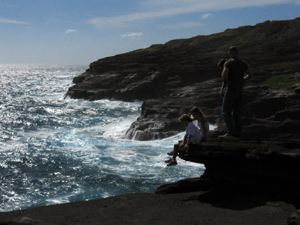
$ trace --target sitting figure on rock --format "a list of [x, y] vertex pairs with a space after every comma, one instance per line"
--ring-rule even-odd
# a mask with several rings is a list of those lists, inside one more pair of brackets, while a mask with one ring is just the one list
[[202, 137], [200, 131], [199, 127], [193, 123], [192, 119], [187, 114], [183, 114], [179, 119], [182, 125], [186, 127], [186, 133], [182, 141], [174, 145], [174, 150], [170, 152], [168, 152], [168, 155], [172, 155], [172, 157], [164, 161], [169, 164], [166, 165], [168, 166], [172, 166], [177, 165], [176, 156], [177, 158], [178, 152], [180, 147], [187, 147], [193, 142], [200, 142]]
[[197, 120], [198, 122], [197, 124], [199, 128], [201, 136], [201, 141], [205, 141], [207, 138], [209, 130], [209, 124], [206, 118], [205, 117], [204, 113], [198, 108], [197, 107], [193, 107], [190, 111], [190, 114], [193, 118], [193, 120]]

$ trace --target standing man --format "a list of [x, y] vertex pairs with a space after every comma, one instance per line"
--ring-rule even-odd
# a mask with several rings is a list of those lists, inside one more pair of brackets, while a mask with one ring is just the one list
[[[241, 115], [242, 105], [243, 89], [244, 79], [248, 79], [254, 75], [248, 65], [242, 60], [238, 58], [238, 51], [236, 47], [232, 46], [229, 49], [230, 59], [225, 62], [224, 67], [222, 73], [222, 78], [225, 83], [225, 80], [228, 88], [223, 98], [222, 112], [221, 112], [226, 124], [227, 129], [227, 133], [224, 135], [218, 137], [220, 138], [237, 138], [241, 137], [242, 133]], [[247, 74], [245, 77], [245, 73]]]

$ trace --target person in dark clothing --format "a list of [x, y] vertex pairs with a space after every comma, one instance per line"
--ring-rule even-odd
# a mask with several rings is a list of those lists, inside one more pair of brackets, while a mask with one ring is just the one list
[[227, 89], [223, 98], [222, 112], [221, 112], [226, 124], [227, 129], [227, 133], [224, 135], [218, 137], [220, 138], [238, 138], [242, 136], [242, 129], [241, 116], [242, 102], [243, 92], [244, 80], [249, 78], [253, 76], [252, 70], [251, 70], [246, 62], [238, 58], [238, 49], [234, 46], [230, 46], [229, 51], [230, 59], [225, 62], [224, 67], [222, 73], [222, 77], [223, 81], [226, 81]]

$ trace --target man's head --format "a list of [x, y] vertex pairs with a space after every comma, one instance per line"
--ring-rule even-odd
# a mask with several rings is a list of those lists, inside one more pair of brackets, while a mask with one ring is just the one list
[[229, 46], [229, 53], [231, 57], [234, 57], [238, 55], [238, 50], [235, 46], [231, 46], [230, 48]]

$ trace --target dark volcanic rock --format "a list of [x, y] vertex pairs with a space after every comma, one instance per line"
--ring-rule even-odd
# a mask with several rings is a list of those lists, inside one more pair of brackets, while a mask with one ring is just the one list
[[260, 190], [264, 189], [270, 192], [273, 192], [279, 195], [285, 196], [292, 200], [300, 199], [300, 181], [299, 177], [300, 169], [299, 165], [300, 161], [300, 141], [288, 141], [284, 142], [270, 141], [252, 142], [240, 140], [224, 141], [215, 140], [192, 146], [187, 152], [182, 152], [179, 156], [183, 159], [204, 164], [206, 168], [205, 173], [205, 178], [225, 182], [229, 182], [237, 185], [249, 187]]
[[[89, 92], [89, 98], [93, 100], [102, 98], [102, 95], [97, 95], [97, 90], [115, 90], [103, 96], [109, 98], [113, 97], [118, 99], [127, 101], [136, 99], [143, 100], [151, 98], [162, 97], [173, 88], [181, 87], [218, 77], [221, 75], [219, 69], [216, 65], [220, 58], [227, 58], [227, 50], [230, 45], [237, 45], [242, 56], [253, 67], [255, 74], [263, 79], [268, 75], [273, 74], [294, 73], [299, 72], [299, 54], [300, 18], [288, 21], [269, 21], [253, 26], [246, 26], [235, 29], [229, 29], [223, 32], [206, 36], [198, 36], [188, 39], [171, 40], [165, 44], [153, 45], [148, 48], [101, 59], [90, 64], [90, 68], [84, 73], [73, 80], [76, 85], [70, 88], [68, 95], [72, 97], [80, 98], [80, 95], [73, 96], [80, 90]], [[141, 90], [147, 86], [146, 91], [139, 93], [135, 89], [141, 86]], [[82, 98], [88, 97], [83, 94]], [[138, 93], [140, 95], [132, 95]]]
[[[159, 195], [148, 193], [131, 194], [111, 197], [97, 200], [50, 206], [10, 212], [0, 213], [0, 224], [7, 225], [69, 225], [73, 224], [88, 225], [127, 225], [131, 224], [144, 225], [173, 225], [198, 224], [215, 225], [219, 224], [226, 225], [281, 225], [286, 224], [288, 218], [290, 222], [296, 222], [299, 217], [294, 206], [288, 203], [280, 201], [272, 201], [262, 198], [258, 199], [257, 196], [250, 194], [248, 196], [242, 195], [234, 195], [222, 192], [197, 193], [198, 199], [192, 194]], [[289, 223], [296, 225], [297, 223]]]
[[[299, 117], [297, 112], [299, 105], [300, 38], [300, 18], [288, 21], [268, 21], [252, 26], [246, 26], [235, 29], [229, 29], [221, 33], [204, 36], [198, 36], [188, 39], [173, 40], [163, 44], [157, 45], [127, 53], [105, 58], [92, 63], [87, 71], [73, 80], [75, 85], [70, 87], [66, 95], [72, 98], [81, 98], [91, 100], [110, 98], [127, 101], [144, 100], [141, 116], [132, 124], [127, 133], [127, 138], [135, 138], [139, 140], [147, 140], [155, 138], [163, 138], [183, 130], [177, 119], [183, 113], [187, 113], [192, 106], [199, 106], [207, 116], [210, 123], [219, 128], [211, 135], [215, 136], [225, 131], [224, 124], [220, 114], [222, 99], [218, 93], [221, 85], [220, 70], [216, 65], [220, 58], [227, 58], [227, 50], [230, 45], [235, 45], [239, 48], [241, 57], [247, 61], [253, 69], [255, 76], [246, 86], [244, 96], [244, 129], [246, 137], [258, 139], [271, 138], [274, 134], [287, 132], [295, 133], [299, 124]], [[285, 91], [274, 90], [260, 84], [271, 76], [295, 73], [295, 84], [293, 93]]]
[[158, 188], [156, 192], [165, 194], [186, 192], [191, 191], [205, 191], [212, 190], [216, 188], [222, 189], [230, 187], [236, 191], [236, 189], [245, 190], [250, 190], [253, 192], [264, 193], [282, 200], [290, 201], [297, 205], [300, 203], [300, 169], [299, 165], [300, 161], [300, 144], [299, 139], [297, 140], [283, 142], [279, 141], [259, 141], [231, 140], [223, 141], [216, 139], [194, 145], [188, 148], [182, 148], [178, 157], [188, 161], [204, 164], [206, 169], [204, 174], [199, 178], [188, 179], [169, 184], [164, 185]]
[[207, 114], [207, 118], [211, 121], [215, 121], [216, 118], [219, 118], [220, 110], [222, 99], [218, 92], [221, 82], [219, 79], [215, 79], [199, 83], [196, 83], [187, 87], [178, 88], [176, 92], [164, 97], [148, 100], [143, 103], [141, 115], [131, 126], [127, 132], [127, 137], [132, 138], [134, 135], [136, 139], [143, 140], [147, 140], [155, 138], [163, 138], [174, 134], [180, 132], [184, 129], [178, 120], [179, 116], [185, 113], [189, 113], [191, 106], [201, 105], [202, 110]]

